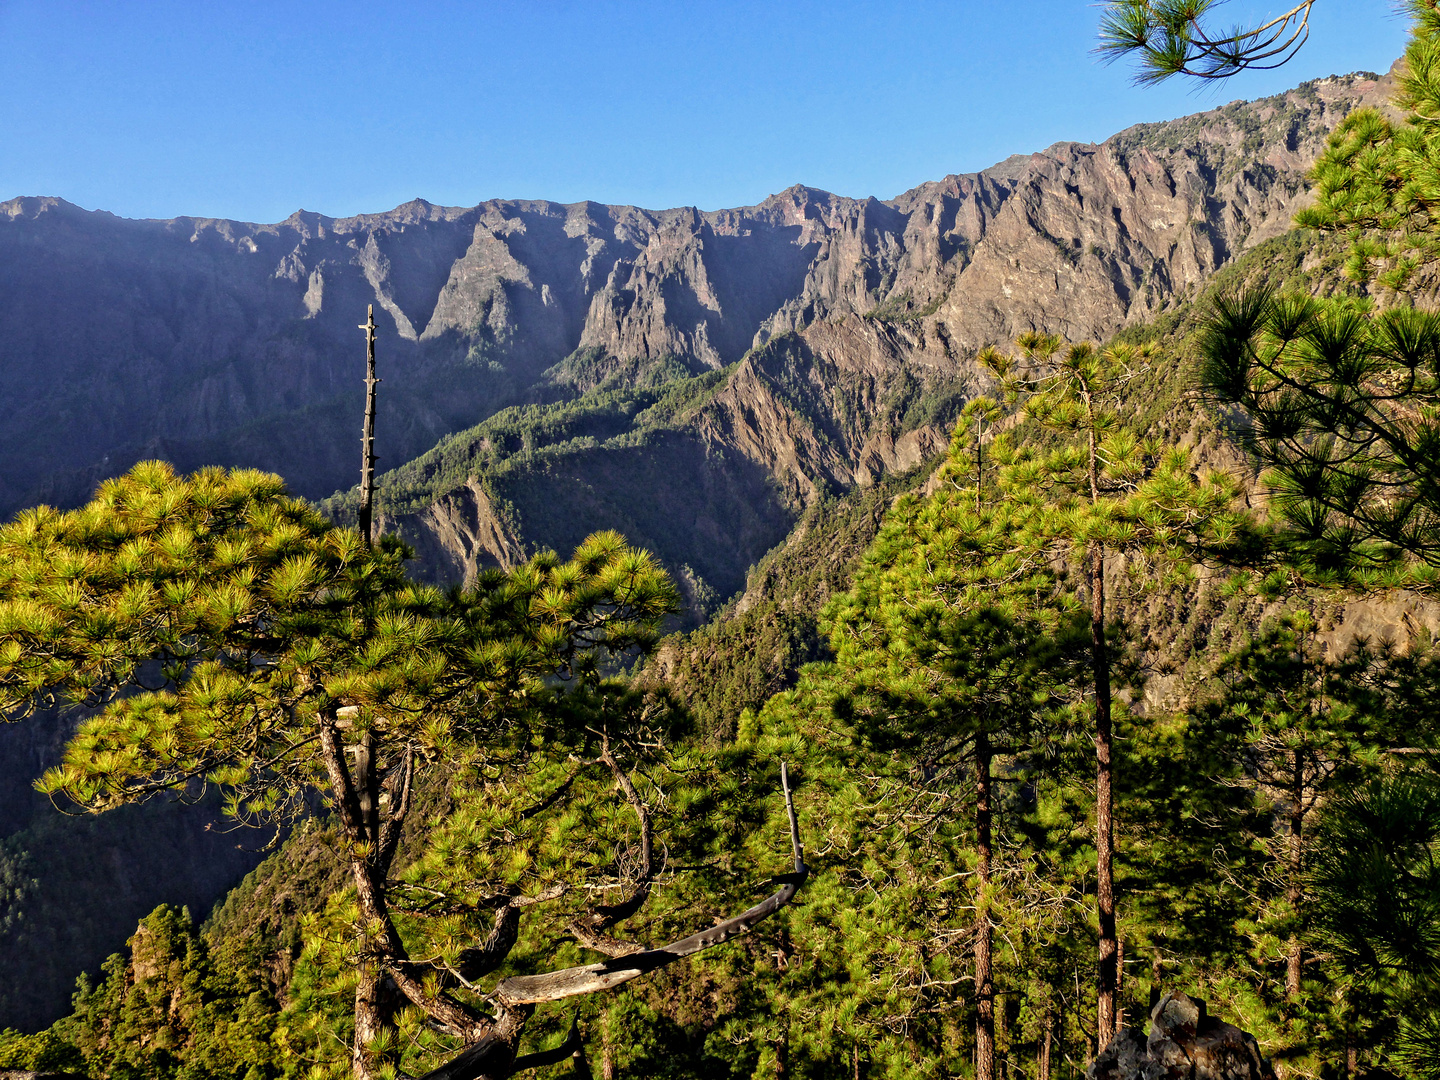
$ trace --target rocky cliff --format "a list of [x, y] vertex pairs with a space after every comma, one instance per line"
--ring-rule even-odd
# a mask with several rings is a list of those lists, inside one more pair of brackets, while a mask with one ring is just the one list
[[[1190, 299], [1216, 270], [1286, 230], [1304, 196], [1304, 172], [1338, 119], [1358, 104], [1383, 101], [1386, 82], [1355, 76], [1309, 84], [1280, 97], [1128, 130], [1098, 146], [1069, 144], [916, 189], [889, 203], [851, 200], [796, 187], [748, 210], [625, 218], [653, 225], [643, 248], [614, 262], [572, 337], [591, 375], [579, 378], [573, 360], [543, 372], [530, 394], [632, 384], [666, 364], [682, 375], [722, 367], [723, 383], [698, 404], [642, 437], [629, 426], [576, 441], [568, 428], [547, 446], [530, 444], [500, 472], [474, 454], [468, 470], [451, 460], [448, 482], [427, 481], [429, 501], [417, 507], [412, 467], [380, 481], [388, 525], [415, 543], [428, 576], [457, 579], [486, 564], [509, 565], [542, 545], [564, 550], [595, 528], [617, 528], [723, 597], [741, 587], [745, 568], [781, 539], [815, 495], [911, 467], [940, 450], [957, 408], [986, 381], [971, 360], [978, 346], [1036, 329], [1096, 340]], [[511, 372], [531, 340], [513, 304], [503, 326], [491, 322], [487, 347]], [[485, 237], [517, 236], [534, 205]], [[514, 268], [522, 262], [509, 247], [485, 265]], [[651, 511], [631, 512], [641, 489], [651, 492]], [[459, 445], [489, 439], [477, 429], [457, 437]]]
[[[797, 186], [748, 208], [710, 212], [496, 200], [466, 210], [414, 201], [387, 213], [337, 219], [302, 211], [274, 226], [202, 219], [133, 222], [47, 198], [12, 198], [0, 211], [0, 514], [41, 499], [67, 505], [82, 500], [95, 480], [146, 456], [166, 456], [185, 468], [207, 462], [257, 465], [283, 473], [303, 494], [319, 497], [353, 482], [360, 397], [358, 323], [373, 302], [383, 323], [380, 435], [385, 464], [398, 465], [508, 404], [533, 398], [557, 362], [583, 352], [631, 365], [678, 364], [691, 373], [724, 367], [779, 333], [802, 330], [817, 348], [836, 320], [905, 327], [894, 362], [955, 365], [980, 344], [1036, 327], [1078, 338], [1100, 337], [1173, 303], [1237, 253], [1284, 229], [1303, 196], [1305, 170], [1338, 119], [1358, 104], [1383, 100], [1385, 80], [1349, 76], [1310, 83], [1282, 96], [1128, 130], [1098, 146], [1066, 143], [974, 173], [925, 184], [890, 201], [852, 199]], [[855, 456], [839, 472], [873, 469]]]
[[[1217, 268], [1285, 229], [1304, 194], [1304, 171], [1339, 118], [1356, 106], [1384, 99], [1385, 81], [1352, 76], [1308, 84], [1283, 96], [1126, 131], [1098, 146], [1069, 144], [920, 187], [888, 202], [848, 199], [797, 186], [748, 209], [712, 212], [496, 201], [463, 210], [413, 202], [388, 213], [337, 220], [302, 212], [275, 226], [209, 220], [127, 221], [46, 198], [0, 202], [0, 515], [41, 499], [65, 505], [82, 501], [93, 483], [143, 457], [272, 468], [315, 498], [350, 484], [358, 455], [364, 306], [374, 303], [383, 325], [380, 436], [382, 525], [414, 541], [428, 576], [455, 581], [488, 564], [511, 565], [541, 545], [565, 549], [596, 528], [615, 528], [658, 553], [683, 585], [695, 620], [745, 585], [746, 571], [830, 491], [872, 484], [936, 455], [958, 408], [984, 383], [972, 360], [976, 347], [1033, 328], [1096, 339], [1183, 302]], [[19, 976], [0, 993], [0, 1024], [38, 1025], [61, 1010], [71, 977], [123, 942], [137, 914], [160, 899], [208, 904], [254, 860], [200, 826], [206, 817], [156, 805], [94, 826], [49, 817], [27, 789], [69, 730], [54, 719], [0, 730], [0, 937]], [[328, 504], [342, 518], [350, 506], [343, 495]]]

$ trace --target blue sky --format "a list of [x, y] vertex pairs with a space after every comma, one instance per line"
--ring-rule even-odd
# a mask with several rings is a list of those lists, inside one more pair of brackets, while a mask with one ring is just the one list
[[[851, 195], [887, 198], [926, 180], [979, 168], [1062, 139], [1099, 140], [1133, 123], [1172, 117], [1281, 90], [1305, 79], [1360, 69], [1383, 70], [1403, 51], [1407, 21], [1388, 0], [1317, 0], [1310, 43], [1289, 66], [1205, 88], [1175, 82], [1153, 90], [1131, 87], [1128, 68], [1099, 66], [1091, 54], [1101, 11], [1083, 0], [710, 3], [703, 0], [350, 2], [0, 0], [0, 196], [51, 195], [134, 218], [200, 215], [275, 222], [300, 207], [334, 216], [384, 210], [416, 196], [455, 206], [501, 197], [715, 208], [752, 204], [796, 182]], [[1245, 21], [1289, 5], [1229, 0], [1226, 18]]]

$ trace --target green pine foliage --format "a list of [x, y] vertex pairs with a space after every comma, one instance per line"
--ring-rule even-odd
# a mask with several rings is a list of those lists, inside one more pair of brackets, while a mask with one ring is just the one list
[[1379, 311], [1344, 301], [1277, 295], [1261, 287], [1216, 299], [1200, 338], [1202, 384], [1215, 402], [1239, 407], [1234, 425], [1242, 441], [1264, 470], [1279, 531], [1273, 539], [1285, 573], [1326, 587], [1433, 589], [1440, 553], [1440, 336], [1440, 319], [1433, 313], [1402, 306]]
[[1337, 128], [1312, 173], [1317, 201], [1297, 215], [1298, 224], [1344, 235], [1350, 248], [1345, 270], [1355, 281], [1375, 281], [1385, 289], [1404, 292], [1422, 283], [1416, 277], [1440, 258], [1440, 149], [1440, 12], [1425, 0], [1409, 0], [1404, 6], [1415, 23], [1398, 76], [1397, 106], [1407, 114], [1399, 124], [1377, 109], [1356, 110]]
[[490, 573], [467, 590], [445, 593], [412, 584], [403, 573], [404, 545], [384, 541], [376, 551], [286, 494], [278, 477], [212, 469], [182, 479], [161, 463], [147, 463], [104, 485], [90, 505], [66, 514], [37, 508], [0, 530], [0, 702], [12, 716], [41, 703], [87, 704], [98, 711], [78, 728], [61, 765], [41, 778], [40, 788], [94, 813], [164, 793], [187, 797], [212, 784], [228, 792], [227, 810], [241, 821], [289, 823], [310, 808], [312, 791], [325, 792], [343, 826], [342, 844], [362, 906], [347, 924], [361, 987], [355, 997], [355, 1073], [368, 1078], [394, 1051], [387, 1006], [378, 998], [382, 966], [417, 1000], [426, 1000], [385, 908], [390, 868], [414, 799], [415, 777], [507, 740], [565, 700], [560, 685], [594, 683], [602, 659], [653, 644], [659, 622], [677, 605], [674, 587], [646, 553], [632, 550], [615, 533], [592, 536], [568, 563], [547, 552], [510, 574]]
[[[789, 866], [777, 766], [789, 763], [811, 875], [794, 902], [741, 938], [605, 994], [543, 1004], [519, 1018], [521, 1055], [582, 1038], [583, 1057], [550, 1073], [691, 1077], [1078, 1077], [1095, 1053], [1109, 993], [1119, 1022], [1137, 1023], [1162, 990], [1184, 987], [1254, 1035], [1286, 1079], [1385, 1069], [1406, 1079], [1437, 1076], [1440, 896], [1433, 721], [1440, 679], [1425, 636], [1352, 644], [1332, 632], [1340, 596], [1435, 584], [1437, 331], [1431, 315], [1373, 308], [1336, 270], [1380, 268], [1390, 289], [1411, 283], [1436, 253], [1428, 183], [1435, 14], [1422, 4], [1405, 84], [1409, 124], [1353, 116], [1317, 169], [1321, 200], [1306, 229], [1261, 246], [1227, 272], [1197, 336], [1189, 307], [1101, 346], [1026, 334], [1017, 357], [983, 354], [1018, 410], [970, 401], [942, 466], [812, 502], [791, 538], [750, 570], [747, 593], [702, 630], [656, 642], [677, 593], [651, 559], [608, 532], [448, 594], [410, 582], [399, 543], [370, 550], [260, 474], [139, 467], [71, 515], [36, 509], [0, 529], [0, 693], [11, 716], [52, 700], [96, 709], [45, 788], [88, 809], [220, 785], [238, 816], [298, 826], [197, 933], [186, 913], [162, 906], [75, 996], [75, 1013], [40, 1034], [0, 1033], [0, 1067], [79, 1070], [95, 1078], [265, 1078], [422, 1075], [493, 1030], [502, 982], [675, 939], [754, 903]], [[662, 533], [687, 418], [710, 402], [732, 373], [620, 362], [599, 353], [575, 354], [551, 375], [557, 400], [505, 411], [386, 478], [388, 509], [413, 510], [463, 483], [482, 483], [498, 511], [564, 534], [585, 499]], [[819, 440], [839, 447], [865, 429], [865, 408], [840, 379], [816, 399], [803, 339], [784, 335], [750, 356], [772, 391]], [[1133, 46], [1182, 71], [1206, 5], [1110, 5]], [[902, 427], [954, 418], [971, 387], [891, 381], [882, 410]], [[36, 882], [29, 856], [0, 851], [0, 934], [13, 933]], [[696, 594], [744, 568], [686, 570]], [[622, 473], [636, 483], [616, 512], [605, 494]], [[617, 679], [615, 662], [660, 644], [651, 658]], [[1216, 411], [1191, 396], [1193, 356]], [[1225, 578], [1226, 561], [1270, 576]], [[1243, 490], [1266, 516], [1236, 509]]]
[[1104, 6], [1097, 51], [1108, 63], [1123, 57], [1134, 57], [1137, 63], [1135, 82], [1147, 86], [1181, 74], [1202, 80], [1224, 79], [1252, 67], [1263, 69], [1278, 66], [1294, 56], [1308, 37], [1308, 19], [1314, 0], [1303, 0], [1288, 11], [1267, 16], [1267, 21], [1251, 25], [1217, 26], [1211, 18], [1215, 0], [1109, 0]]
[[[1076, 930], [1065, 881], [1042, 868], [1064, 844], [1043, 852], [1029, 846], [1021, 821], [1046, 814], [1065, 816], [1058, 799], [1038, 813], [1034, 780], [1072, 739], [1070, 675], [1084, 659], [1076, 608], [1046, 563], [1015, 549], [1012, 536], [1038, 508], [980, 493], [967, 482], [969, 441], [963, 428], [931, 498], [902, 497], [861, 562], [852, 589], [831, 601], [824, 618], [835, 660], [804, 669], [798, 687], [773, 699], [759, 716], [744, 715], [736, 743], [799, 757], [805, 778], [802, 821], [813, 846], [825, 851], [805, 902], [789, 920], [791, 962], [772, 991], [771, 1051], [786, 1070], [821, 1076], [850, 1064], [896, 1077], [946, 1075], [953, 1062], [970, 1058], [978, 1031], [992, 1042], [1014, 1016], [1004, 1046], [1056, 1034], [1062, 1007], [1033, 975], [1064, 970], [1065, 947], [1034, 966], [1059, 927]], [[977, 986], [971, 961], [979, 949], [992, 971]]]
[[1440, 877], [1435, 866], [1440, 850], [1440, 791], [1433, 768], [1418, 768], [1380, 775], [1338, 797], [1327, 810], [1314, 857], [1310, 883], [1319, 939], [1331, 954], [1331, 974], [1349, 1006], [1347, 1042], [1373, 1048], [1368, 1058], [1390, 1049], [1389, 1062], [1405, 1076], [1428, 1079], [1440, 1074], [1440, 947]]

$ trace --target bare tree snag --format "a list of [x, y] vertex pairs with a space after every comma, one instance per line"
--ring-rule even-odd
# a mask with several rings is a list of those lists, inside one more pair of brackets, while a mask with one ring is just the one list
[[375, 356], [376, 326], [373, 316], [373, 304], [368, 306], [366, 324], [359, 324], [359, 328], [366, 331], [367, 353], [366, 402], [362, 435], [362, 464], [359, 518], [359, 528], [367, 548], [372, 542], [372, 509], [374, 482], [374, 426], [376, 402], [375, 388], [379, 381], [376, 377]]
[[[772, 896], [735, 917], [658, 948], [644, 949], [598, 963], [529, 976], [512, 976], [501, 980], [490, 997], [497, 1010], [494, 1021], [477, 1028], [475, 1042], [446, 1064], [424, 1076], [420, 1080], [505, 1080], [517, 1071], [556, 1063], [581, 1052], [579, 1033], [572, 1021], [570, 1037], [557, 1049], [519, 1056], [516, 1051], [525, 1024], [537, 1004], [603, 991], [750, 932], [756, 925], [789, 903], [808, 876], [786, 765], [781, 763], [781, 779], [788, 819], [794, 871], [775, 879], [783, 884]], [[422, 1001], [423, 989], [412, 979], [396, 978], [406, 995], [435, 1017], [430, 1005], [452, 1005], [451, 999]], [[497, 917], [497, 925], [491, 936], [502, 935], [501, 920], [511, 918], [507, 906]], [[634, 787], [619, 783], [629, 799]], [[618, 782], [624, 772], [614, 765]], [[642, 834], [648, 831], [642, 814]], [[636, 794], [631, 805], [640, 803]]]
[[[1298, 918], [1303, 896], [1302, 877], [1304, 866], [1304, 818], [1307, 807], [1305, 798], [1307, 786], [1304, 750], [1298, 745], [1294, 750], [1287, 860], [1288, 878], [1286, 896], [1292, 910], [1292, 917]], [[1299, 933], [1292, 933], [1287, 944], [1286, 996], [1292, 1003], [1300, 997], [1303, 966], [1303, 950]]]
[[642, 951], [644, 947], [614, 940], [603, 932], [636, 914], [648, 899], [655, 872], [653, 848], [653, 827], [648, 808], [636, 789], [630, 777], [620, 766], [611, 752], [608, 735], [602, 735], [602, 751], [598, 760], [609, 768], [617, 785], [635, 814], [640, 831], [641, 852], [640, 865], [635, 873], [634, 886], [629, 896], [617, 904], [599, 906], [571, 926], [571, 931], [582, 945], [613, 957]]
[[794, 871], [775, 880], [783, 882], [782, 888], [761, 903], [730, 919], [664, 946], [597, 963], [531, 976], [513, 976], [499, 982], [493, 996], [498, 1002], [509, 1007], [543, 1003], [610, 989], [679, 960], [748, 933], [759, 923], [787, 904], [805, 881], [809, 871], [804, 862], [786, 767], [782, 763], [781, 772], [791, 833]]

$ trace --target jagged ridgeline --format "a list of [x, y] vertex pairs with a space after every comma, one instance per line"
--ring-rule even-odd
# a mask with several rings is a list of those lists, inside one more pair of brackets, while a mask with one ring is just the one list
[[773, 336], [795, 330], [846, 370], [868, 363], [951, 370], [979, 347], [1033, 328], [1098, 340], [1179, 300], [1237, 254], [1285, 230], [1304, 197], [1304, 174], [1331, 129], [1357, 105], [1385, 100], [1384, 80], [1349, 76], [1312, 83], [1281, 96], [1127, 131], [1098, 146], [1064, 143], [984, 171], [926, 183], [889, 201], [851, 199], [797, 186], [752, 207], [712, 212], [497, 200], [469, 208], [439, 207], [418, 200], [386, 213], [337, 220], [302, 211], [275, 226], [196, 218], [133, 222], [43, 197], [0, 203], [0, 384], [13, 407], [0, 417], [0, 514], [43, 500], [67, 507], [85, 500], [96, 481], [146, 457], [165, 457], [183, 470], [207, 463], [256, 466], [283, 474], [295, 492], [318, 499], [355, 482], [355, 423], [364, 395], [354, 370], [365, 304], [378, 307], [383, 388], [377, 425], [383, 468], [399, 466], [506, 406], [552, 397], [557, 381], [582, 390], [585, 380], [546, 374], [578, 350], [599, 350], [616, 375], [674, 362], [690, 373], [727, 367]]
[[[924, 483], [961, 405], [987, 382], [972, 361], [977, 346], [1035, 328], [1093, 341], [1161, 319], [1173, 338], [1186, 302], [1244, 252], [1301, 278], [1329, 278], [1311, 242], [1285, 236], [1309, 166], [1329, 130], [1356, 105], [1384, 100], [1385, 81], [1354, 75], [1313, 83], [1272, 99], [1130, 130], [1098, 146], [1065, 143], [878, 202], [794, 187], [753, 208], [709, 213], [498, 201], [463, 210], [416, 202], [384, 214], [337, 220], [303, 212], [276, 226], [192, 219], [134, 223], [48, 199], [14, 199], [0, 216], [0, 366], [7, 400], [27, 403], [0, 418], [0, 510], [83, 501], [96, 480], [143, 458], [267, 467], [317, 500], [352, 482], [360, 411], [358, 312], [372, 301], [390, 322], [382, 341], [381, 451], [380, 522], [418, 548], [421, 575], [453, 582], [549, 546], [565, 553], [590, 531], [611, 527], [658, 554], [683, 587], [691, 625], [719, 616], [690, 637], [670, 639], [646, 670], [672, 679], [707, 736], [722, 742], [805, 662], [825, 655], [815, 619], [827, 596], [841, 590], [895, 495]], [[65, 1012], [74, 974], [98, 967], [160, 898], [202, 911], [259, 858], [236, 852], [233, 863], [191, 842], [207, 819], [195, 811], [55, 824], [27, 787], [63, 741], [70, 722], [53, 716], [44, 727], [0, 728], [0, 833], [9, 836], [0, 873], [0, 929], [7, 950], [0, 1023], [37, 1028]], [[255, 926], [280, 873], [272, 863], [211, 930]], [[286, 909], [270, 961], [295, 944], [294, 918], [314, 905]], [[70, 880], [73, 868], [118, 863], [110, 879]], [[342, 490], [325, 503], [342, 520], [354, 504]], [[123, 845], [142, 831], [165, 856]], [[172, 892], [113, 887], [114, 878]]]

